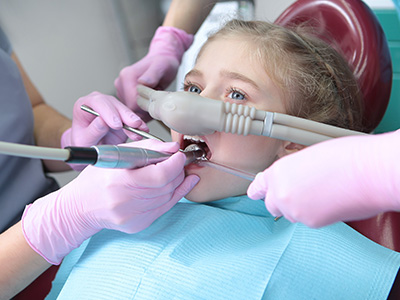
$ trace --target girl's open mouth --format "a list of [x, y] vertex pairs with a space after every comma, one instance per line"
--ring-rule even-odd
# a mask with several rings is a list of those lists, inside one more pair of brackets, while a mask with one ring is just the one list
[[182, 135], [181, 137], [180, 146], [181, 149], [185, 149], [188, 146], [192, 144], [195, 144], [202, 148], [206, 153], [206, 158], [209, 159], [211, 158], [212, 154], [207, 144], [201, 137], [197, 136]]

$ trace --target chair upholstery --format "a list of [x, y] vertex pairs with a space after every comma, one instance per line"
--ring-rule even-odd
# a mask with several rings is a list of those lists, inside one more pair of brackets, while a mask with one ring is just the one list
[[369, 132], [376, 128], [383, 116], [389, 101], [392, 81], [392, 64], [387, 41], [384, 33], [376, 17], [369, 7], [360, 0], [299, 0], [283, 12], [274, 23], [284, 26], [294, 26], [305, 22], [314, 29], [315, 34], [329, 43], [346, 58], [354, 73], [364, 97], [365, 109], [363, 122]]
[[52, 282], [58, 270], [59, 266], [53, 265], [32, 282], [32, 283], [14, 297], [11, 299], [16, 300], [40, 300], [44, 299], [50, 291]]
[[[383, 117], [389, 101], [392, 81], [392, 65], [387, 41], [384, 33], [376, 17], [369, 7], [359, 0], [298, 0], [279, 16], [275, 23], [289, 27], [304, 23], [312, 27], [315, 33], [342, 53], [353, 70], [363, 95], [365, 108], [363, 122], [369, 132], [376, 128]], [[347, 223], [361, 233], [372, 240], [386, 247], [396, 251], [400, 251], [400, 236], [398, 232], [400, 225], [400, 212], [382, 213], [375, 217], [366, 220], [350, 222]]]

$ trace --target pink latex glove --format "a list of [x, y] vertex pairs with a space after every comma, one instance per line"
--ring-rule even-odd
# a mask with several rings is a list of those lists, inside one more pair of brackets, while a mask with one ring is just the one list
[[[107, 228], [129, 233], [136, 233], [148, 227], [159, 217], [171, 208], [196, 185], [199, 179], [196, 175], [185, 177], [183, 168], [186, 158], [183, 153], [178, 152], [168, 159], [160, 163], [135, 170], [119, 169], [103, 169], [90, 166], [80, 173], [78, 177], [59, 190], [44, 197], [27, 206], [22, 217], [22, 226], [25, 238], [32, 248], [49, 262], [53, 264], [59, 264], [62, 258], [88, 238], [102, 229]], [[131, 143], [132, 146], [173, 153], [179, 150], [178, 143], [164, 143], [152, 140]]]
[[147, 121], [151, 119], [147, 112], [141, 110], [137, 103], [137, 93], [136, 88], [139, 83], [157, 89], [164, 89], [168, 87], [171, 82], [175, 79], [184, 52], [189, 48], [193, 41], [193, 35], [177, 28], [171, 27], [163, 26], [158, 28], [150, 44], [149, 51], [145, 57], [136, 63], [123, 69], [114, 83], [117, 91], [117, 97], [136, 113], [144, 120]]
[[265, 205], [273, 216], [282, 216], [293, 222], [300, 222], [312, 227], [319, 227], [339, 221], [345, 221], [363, 219], [370, 217], [382, 212], [400, 210], [400, 165], [398, 161], [400, 142], [400, 131], [385, 134], [340, 138], [327, 141], [310, 147], [276, 161], [272, 166], [263, 172], [258, 174], [248, 189], [248, 196], [253, 199], [265, 198]]
[[[61, 148], [69, 146], [86, 147], [103, 144], [117, 144], [125, 142], [128, 136], [134, 141], [142, 138], [131, 132], [122, 129], [123, 123], [127, 125], [141, 130], [148, 131], [148, 127], [141, 119], [122, 103], [112, 96], [102, 94], [98, 92], [92, 92], [92, 93], [77, 100], [74, 105], [72, 127], [64, 132], [61, 139]], [[82, 104], [85, 104], [100, 114], [99, 118], [81, 109]], [[73, 164], [69, 165], [75, 170], [80, 171], [87, 165]]]

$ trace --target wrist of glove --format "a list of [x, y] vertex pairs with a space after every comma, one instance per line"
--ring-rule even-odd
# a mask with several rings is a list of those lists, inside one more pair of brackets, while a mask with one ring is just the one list
[[148, 54], [144, 57], [143, 62], [149, 61], [150, 63], [148, 68], [138, 79], [138, 83], [151, 87], [162, 90], [168, 87], [169, 85], [175, 78], [184, 53], [190, 46], [193, 42], [194, 36], [180, 29], [166, 26], [162, 26], [157, 29], [153, 38], [150, 44]]
[[55, 265], [60, 264], [62, 260], [69, 252], [78, 247], [88, 238], [100, 230], [88, 227], [81, 220], [74, 207], [70, 210], [68, 216], [62, 211], [57, 211], [60, 206], [63, 206], [63, 202], [68, 200], [63, 198], [62, 190], [59, 190], [37, 200], [26, 207], [22, 217], [22, 228], [24, 236], [30, 247], [40, 255], [48, 262]]
[[150, 44], [149, 51], [145, 57], [138, 62], [121, 70], [119, 77], [115, 80], [114, 84], [116, 88], [118, 98], [122, 101], [145, 121], [151, 120], [151, 117], [137, 105], [137, 93], [136, 88], [139, 83], [153, 88], [162, 90], [168, 87], [175, 78], [183, 55], [193, 42], [194, 37], [192, 34], [188, 34], [184, 31], [173, 27], [162, 26], [157, 29], [153, 38]]
[[172, 56], [180, 63], [184, 53], [190, 47], [193, 42], [194, 36], [185, 32], [185, 31], [174, 27], [166, 26], [162, 26], [157, 29], [153, 38], [150, 44], [149, 51], [150, 55], [154, 54]]
[[150, 165], [143, 168], [131, 170], [125, 169], [103, 169], [89, 166], [80, 173], [78, 177], [59, 190], [39, 199], [25, 209], [22, 219], [22, 227], [25, 238], [31, 247], [51, 264], [59, 264], [64, 256], [77, 247], [92, 235], [104, 228], [117, 230], [128, 233], [136, 233], [148, 227], [159, 217], [170, 209], [196, 185], [199, 178], [193, 175], [185, 177], [184, 173], [185, 155], [178, 151], [179, 147], [178, 143], [164, 143], [152, 140], [147, 140], [127, 144], [138, 147], [169, 153], [175, 153], [168, 159], [155, 165]]

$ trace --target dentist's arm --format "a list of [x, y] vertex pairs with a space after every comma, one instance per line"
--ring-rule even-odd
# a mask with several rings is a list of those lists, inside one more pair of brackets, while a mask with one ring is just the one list
[[128, 233], [136, 233], [148, 227], [159, 217], [170, 209], [197, 184], [199, 178], [195, 176], [185, 177], [183, 168], [186, 160], [185, 154], [178, 152], [179, 147], [178, 143], [164, 143], [152, 140], [147, 140], [133, 143], [137, 147], [141, 147], [153, 150], [176, 153], [161, 163], [134, 170], [120, 169], [102, 169], [90, 166], [81, 172], [78, 177], [59, 190], [39, 199], [25, 209], [21, 222], [0, 236], [0, 262], [2, 267], [0, 273], [0, 299], [9, 299], [32, 281], [52, 264], [59, 264], [65, 255], [80, 245], [88, 238], [104, 228], [117, 230]]
[[330, 140], [310, 147], [282, 158], [274, 163], [271, 167], [259, 174], [249, 187], [248, 192], [249, 197], [253, 199], [264, 199], [266, 207], [274, 216], [283, 216], [293, 222], [300, 222], [312, 227], [318, 227], [341, 221], [364, 219], [382, 212], [400, 210], [400, 166], [399, 159], [400, 137], [400, 130], [384, 134], [341, 138]]
[[184, 53], [191, 45], [193, 41], [193, 34], [195, 34], [217, 1], [207, 0], [203, 1], [193, 0], [173, 0], [171, 4], [162, 26], [158, 28], [150, 44], [149, 51], [146, 56], [136, 63], [123, 69], [114, 83], [117, 91], [118, 98], [122, 101], [145, 121], [152, 119], [149, 115], [138, 107], [137, 102], [137, 93], [136, 88], [139, 83], [157, 89], [164, 89], [168, 87], [175, 78]]
[[32, 249], [27, 242], [24, 237], [21, 226], [21, 222], [19, 222], [0, 235], [0, 264], [2, 265], [2, 269], [0, 272], [0, 300], [5, 300], [10, 299], [28, 285], [42, 273], [52, 265]]
[[173, 0], [170, 5], [169, 9], [163, 23], [163, 26], [170, 26], [181, 29], [190, 34], [195, 34], [198, 30], [211, 11], [214, 6], [218, 1], [212, 0], [205, 0], [201, 1], [193, 0]]
[[[35, 141], [38, 146], [59, 148], [62, 134], [66, 130], [71, 126], [71, 121], [46, 103], [38, 90], [32, 82], [22, 65], [16, 54], [13, 52], [11, 56], [18, 68], [26, 91], [30, 100], [34, 117], [34, 127], [33, 129]], [[69, 169], [65, 163], [56, 161], [44, 161], [44, 165], [48, 171], [64, 171]]]

